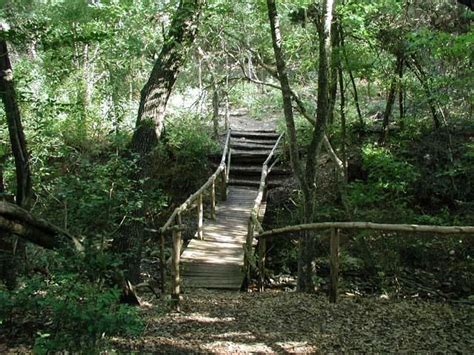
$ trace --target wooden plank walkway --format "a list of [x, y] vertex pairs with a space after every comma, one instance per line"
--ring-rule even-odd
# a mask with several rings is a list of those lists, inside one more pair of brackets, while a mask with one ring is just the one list
[[191, 240], [181, 256], [181, 272], [184, 290], [191, 288], [214, 288], [240, 290], [244, 277], [243, 267], [244, 255], [244, 245], [246, 237], [249, 217], [257, 194], [257, 189], [233, 186], [229, 186], [228, 199], [217, 206], [215, 221], [209, 220], [203, 224], [203, 240], [195, 239]]

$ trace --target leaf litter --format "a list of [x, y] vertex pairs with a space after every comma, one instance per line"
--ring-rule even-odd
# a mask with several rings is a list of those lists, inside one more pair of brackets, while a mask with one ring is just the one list
[[330, 304], [325, 296], [288, 292], [243, 293], [203, 290], [193, 290], [191, 294], [184, 294], [180, 312], [173, 312], [164, 300], [145, 311], [146, 329], [142, 337], [136, 339], [124, 338], [112, 338], [113, 347], [125, 351], [181, 352], [234, 353], [298, 353], [359, 351], [382, 352], [449, 352], [474, 353], [474, 309], [472, 305], [429, 302], [418, 299], [391, 299], [376, 297], [341, 297], [338, 304]]

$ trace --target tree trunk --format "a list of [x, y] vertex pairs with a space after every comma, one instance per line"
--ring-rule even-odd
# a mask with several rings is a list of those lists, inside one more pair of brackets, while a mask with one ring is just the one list
[[[328, 119], [327, 121], [329, 125], [332, 125], [334, 120], [334, 109], [336, 104], [338, 83], [338, 78], [339, 57], [336, 52], [337, 51], [332, 51], [331, 54], [329, 82], [329, 102]], [[332, 24], [331, 38], [331, 42], [333, 49], [340, 44], [338, 26], [336, 22]]]
[[353, 90], [354, 101], [360, 124], [362, 127], [364, 124], [364, 122], [360, 107], [358, 92], [353, 73], [349, 66], [349, 62], [344, 43], [345, 41], [344, 36], [344, 32], [342, 27], [340, 24], [339, 29], [339, 34], [340, 42], [344, 59], [349, 75]]
[[12, 69], [8, 54], [7, 45], [4, 40], [0, 40], [0, 94], [4, 104], [12, 150], [15, 161], [17, 187], [16, 196], [16, 202], [19, 206], [26, 207], [30, 206], [32, 198], [32, 188], [29, 153], [27, 149], [19, 108], [16, 99], [16, 95], [14, 86]]
[[[315, 189], [314, 185], [317, 158], [325, 135], [325, 128], [329, 113], [329, 88], [328, 84], [329, 66], [329, 59], [331, 55], [331, 29], [334, 0], [323, 0], [324, 17], [317, 27], [320, 35], [319, 46], [320, 58], [318, 84], [317, 116], [312, 140], [307, 155], [306, 172], [303, 171], [298, 153], [298, 149], [292, 105], [292, 100], [294, 96], [289, 83], [286, 66], [282, 49], [282, 42], [275, 0], [267, 0], [268, 13], [272, 37], [272, 42], [283, 99], [283, 105], [287, 131], [287, 137], [289, 144], [291, 165], [302, 190], [304, 202], [303, 220], [310, 224], [314, 216], [314, 193]], [[314, 288], [312, 279], [313, 273], [313, 252], [314, 238], [309, 234], [300, 237], [299, 244], [298, 283], [298, 291], [313, 292]]]
[[212, 104], [213, 110], [212, 116], [213, 128], [213, 132], [215, 139], [218, 139], [219, 131], [219, 93], [217, 84], [216, 84], [214, 76], [212, 74], [213, 88]]
[[[327, 122], [330, 112], [335, 107], [330, 105], [329, 78], [329, 65], [332, 54], [332, 49], [331, 32], [335, 0], [325, 0], [321, 3], [324, 14], [320, 20], [316, 20], [316, 25], [319, 36], [319, 57], [318, 80], [317, 112], [315, 125], [311, 142], [308, 150], [305, 175], [305, 180], [310, 187], [308, 196], [305, 196], [305, 200], [304, 217], [305, 223], [312, 223], [314, 218], [316, 204], [315, 197], [315, 180], [317, 172], [317, 162], [325, 134]], [[298, 275], [298, 289], [301, 291], [310, 292], [314, 291], [313, 275], [314, 247], [315, 244], [312, 232], [306, 232], [304, 238], [304, 242], [300, 244], [300, 254], [303, 259], [299, 264]]]
[[[142, 90], [135, 131], [131, 143], [131, 152], [138, 156], [137, 170], [132, 178], [136, 184], [137, 188], [141, 188], [140, 182], [150, 178], [152, 162], [150, 160], [150, 156], [161, 135], [167, 103], [179, 73], [188, 55], [189, 50], [193, 43], [197, 33], [198, 23], [203, 6], [204, 0], [181, 0], [173, 18], [167, 37], [164, 42], [162, 49], [155, 63], [150, 76]], [[114, 246], [117, 252], [123, 253], [127, 279], [134, 283], [138, 283], [140, 279], [140, 266], [142, 250], [144, 223], [139, 220], [145, 218], [147, 201], [143, 202], [143, 207], [135, 211], [131, 222], [123, 227], [114, 242]]]
[[435, 128], [438, 129], [441, 127], [441, 122], [436, 111], [436, 101], [434, 97], [433, 98], [433, 93], [429, 85], [427, 76], [422, 67], [418, 62], [414, 55], [411, 57], [412, 61], [411, 62], [407, 60], [406, 64], [410, 67], [422, 86], [423, 90], [427, 96], [428, 102], [432, 116]]
[[275, 2], [274, 0], [267, 0], [268, 13], [271, 30], [272, 42], [282, 94], [283, 102], [283, 106], [286, 125], [287, 140], [289, 144], [290, 160], [291, 165], [300, 186], [303, 191], [307, 190], [299, 157], [296, 133], [296, 129], [292, 105], [292, 93], [288, 77], [286, 65], [283, 54], [282, 45], [282, 40], [280, 31], [279, 20]]
[[400, 129], [403, 130], [405, 125], [404, 118], [405, 111], [404, 102], [404, 98], [403, 79], [404, 65], [404, 61], [405, 60], [401, 59], [401, 62], [398, 69], [399, 69], [398, 75], [399, 79], [398, 88], [399, 117], [399, 121]]
[[[32, 201], [32, 187], [29, 152], [28, 152], [21, 119], [20, 111], [17, 103], [14, 85], [12, 68], [9, 57], [7, 44], [5, 40], [0, 40], [0, 93], [5, 109], [6, 116], [12, 151], [15, 162], [17, 187], [16, 185], [16, 204], [26, 209], [30, 208]], [[3, 267], [5, 272], [7, 287], [12, 288], [16, 288], [16, 276], [23, 264], [19, 259], [19, 256], [24, 255], [25, 247], [24, 242], [11, 235], [7, 237], [12, 240], [13, 249], [5, 251], [7, 253]]]
[[[384, 112], [383, 121], [382, 131], [379, 142], [380, 144], [384, 144], [388, 138], [390, 121], [390, 117], [392, 113], [394, 103], [395, 103], [397, 84], [397, 78], [398, 77], [394, 76], [391, 82], [389, 92], [387, 98], [386, 107]], [[403, 59], [402, 55], [398, 55], [396, 60], [396, 64], [395, 73], [397, 76], [400, 71], [400, 68], [402, 68]]]

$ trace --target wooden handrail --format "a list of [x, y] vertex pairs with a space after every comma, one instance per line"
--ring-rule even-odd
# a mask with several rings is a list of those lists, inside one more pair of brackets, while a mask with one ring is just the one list
[[167, 221], [160, 230], [160, 270], [162, 282], [161, 288], [164, 293], [164, 281], [165, 277], [164, 272], [165, 267], [164, 252], [164, 237], [166, 232], [172, 232], [173, 247], [171, 265], [171, 287], [172, 299], [176, 308], [179, 309], [180, 279], [180, 272], [179, 267], [182, 242], [182, 225], [181, 214], [187, 210], [197, 207], [198, 211], [198, 227], [197, 236], [202, 239], [203, 211], [203, 195], [206, 190], [210, 188], [211, 206], [211, 217], [215, 219], [215, 203], [216, 205], [215, 183], [218, 177], [221, 176], [221, 197], [224, 201], [227, 197], [227, 185], [229, 177], [230, 162], [231, 156], [230, 142], [231, 136], [231, 128], [227, 133], [220, 163], [216, 170], [198, 190], [187, 198], [185, 202], [175, 209]]
[[309, 231], [322, 230], [334, 228], [341, 229], [363, 229], [387, 231], [410, 233], [408, 232], [424, 233], [447, 234], [474, 234], [474, 226], [440, 226], [426, 225], [404, 224], [384, 224], [368, 222], [323, 222], [321, 223], [304, 224], [285, 227], [267, 231], [261, 233], [255, 238], [263, 238], [294, 232]]
[[276, 142], [268, 156], [264, 162], [262, 166], [262, 171], [258, 190], [257, 195], [254, 201], [254, 205], [250, 213], [248, 225], [247, 235], [245, 249], [245, 268], [247, 273], [247, 277], [249, 277], [250, 271], [250, 255], [252, 255], [252, 248], [255, 230], [257, 226], [259, 234], [262, 230], [261, 225], [258, 219], [258, 217], [263, 200], [266, 188], [266, 181], [269, 174], [274, 164], [270, 166], [268, 165], [273, 157], [275, 152], [279, 145], [285, 133], [282, 133], [278, 138]]
[[[180, 214], [192, 206], [192, 203], [207, 189], [212, 186], [213, 183], [217, 178], [222, 171], [227, 170], [226, 161], [227, 158], [230, 157], [230, 151], [229, 147], [231, 130], [229, 128], [226, 138], [223, 152], [220, 164], [216, 170], [202, 186], [193, 194], [188, 197], [188, 199], [175, 209], [167, 221], [160, 230], [161, 233], [165, 233], [172, 225], [176, 218], [178, 214]], [[228, 179], [227, 172], [225, 178]]]
[[[331, 303], [336, 303], [337, 299], [338, 282], [339, 274], [339, 256], [340, 234], [340, 229], [374, 230], [395, 232], [402, 233], [414, 233], [453, 234], [470, 234], [474, 236], [474, 226], [440, 226], [426, 225], [404, 224], [385, 224], [366, 222], [324, 222], [320, 223], [304, 224], [285, 227], [267, 231], [262, 231], [256, 237], [259, 241], [260, 248], [259, 249], [259, 274], [263, 276], [265, 267], [265, 256], [266, 240], [271, 237], [280, 236], [286, 236], [290, 233], [306, 231], [313, 231], [330, 229], [331, 233], [330, 242], [330, 279], [329, 298]], [[263, 292], [263, 279], [260, 275], [259, 288]]]

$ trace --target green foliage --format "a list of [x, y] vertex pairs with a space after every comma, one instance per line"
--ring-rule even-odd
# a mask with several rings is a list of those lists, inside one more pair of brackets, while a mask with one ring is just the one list
[[119, 304], [119, 290], [114, 288], [97, 287], [98, 285], [87, 280], [77, 274], [59, 273], [46, 280], [36, 277], [30, 278], [18, 289], [14, 291], [8, 291], [0, 290], [0, 321], [13, 329], [20, 326], [23, 319], [31, 319], [36, 323], [34, 351], [38, 353], [44, 353], [62, 351], [98, 351], [105, 343], [106, 338], [115, 335], [138, 335], [142, 329], [142, 325], [136, 309], [126, 305]]
[[155, 158], [157, 162], [155, 174], [161, 186], [174, 195], [182, 197], [198, 188], [209, 175], [209, 163], [208, 156], [212, 154], [216, 154], [219, 150], [218, 144], [213, 140], [211, 128], [199, 119], [201, 118], [196, 115], [183, 113], [178, 115], [170, 120], [163, 137], [157, 149]]
[[368, 178], [366, 182], [358, 181], [350, 184], [349, 189], [349, 195], [351, 202], [356, 208], [360, 208], [372, 206], [390, 206], [403, 205], [409, 201], [409, 194], [412, 184], [416, 181], [418, 174], [415, 169], [410, 163], [396, 159], [392, 153], [386, 148], [369, 144], [362, 148], [362, 159], [363, 167], [368, 173]]

